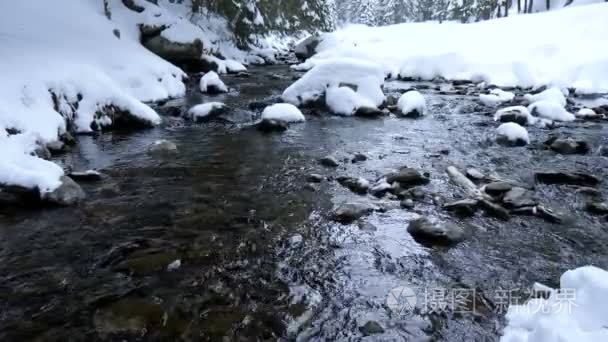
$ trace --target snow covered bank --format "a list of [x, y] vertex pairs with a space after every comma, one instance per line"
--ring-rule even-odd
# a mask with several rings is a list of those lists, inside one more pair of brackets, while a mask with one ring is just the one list
[[510, 306], [507, 315], [508, 324], [500, 341], [505, 342], [578, 342], [582, 341], [593, 342], [601, 342], [608, 341], [608, 307], [606, 303], [608, 296], [608, 272], [592, 266], [588, 266], [566, 272], [562, 275], [560, 283], [561, 289], [551, 290], [548, 299], [533, 299], [522, 305]]
[[308, 69], [331, 60], [349, 58], [377, 65], [386, 75], [427, 79], [442, 76], [448, 79], [466, 79], [476, 81], [484, 81], [501, 86], [515, 86], [528, 87], [549, 84], [561, 87], [573, 87], [583, 89], [587, 92], [608, 92], [608, 50], [604, 42], [608, 34], [608, 3], [562, 9], [558, 11], [511, 17], [471, 24], [443, 23], [425, 23], [403, 24], [383, 27], [349, 26], [336, 32], [328, 34], [317, 48], [318, 53], [300, 67]]
[[132, 11], [123, 6], [121, 1], [111, 1], [114, 21], [108, 20], [104, 14], [103, 2], [92, 0], [61, 0], [49, 1], [22, 0], [0, 3], [0, 36], [2, 40], [0, 55], [0, 155], [3, 161], [0, 171], [0, 184], [38, 188], [42, 193], [54, 190], [59, 184], [59, 179], [63, 173], [59, 167], [30, 155], [37, 145], [56, 141], [66, 131], [85, 132], [112, 125], [114, 120], [136, 121], [142, 124], [153, 125], [160, 123], [160, 117], [149, 107], [142, 102], [180, 96], [185, 93], [181, 70], [156, 56], [141, 46], [135, 32], [137, 22], [130, 20]]

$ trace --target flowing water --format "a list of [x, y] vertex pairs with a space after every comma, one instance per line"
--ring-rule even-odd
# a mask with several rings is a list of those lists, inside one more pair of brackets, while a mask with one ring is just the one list
[[[533, 145], [510, 149], [493, 143], [494, 124], [490, 111], [476, 104], [475, 97], [442, 91], [434, 84], [414, 83], [428, 98], [431, 114], [417, 121], [390, 117], [374, 120], [340, 117], [308, 110], [306, 123], [296, 124], [282, 134], [261, 134], [251, 125], [260, 112], [249, 109], [248, 103], [275, 99], [293, 81], [294, 73], [285, 66], [253, 67], [248, 75], [224, 76], [232, 93], [212, 97], [197, 93], [194, 85], [185, 98], [173, 100], [157, 108], [166, 118], [159, 128], [129, 133], [111, 133], [80, 137], [78, 145], [55, 160], [78, 170], [96, 168], [108, 176], [101, 182], [82, 184], [89, 198], [77, 207], [46, 209], [0, 208], [0, 341], [180, 340], [207, 341], [293, 340], [496, 341], [504, 325], [505, 293], [512, 299], [525, 298], [526, 290], [536, 281], [556, 287], [564, 270], [591, 264], [608, 269], [608, 223], [604, 217], [588, 215], [583, 209], [587, 199], [570, 186], [536, 185], [535, 192], [544, 204], [564, 216], [563, 224], [550, 224], [538, 218], [517, 215], [505, 222], [482, 214], [466, 219], [452, 217], [440, 205], [464, 196], [449, 180], [444, 169], [452, 164], [462, 170], [472, 166], [485, 173], [532, 185], [534, 171], [554, 170], [583, 171], [605, 179], [608, 158], [601, 156], [597, 147], [608, 144], [606, 124], [579, 122], [552, 130], [530, 128]], [[331, 180], [344, 174], [373, 180], [404, 165], [431, 173], [431, 183], [423, 189], [426, 195], [411, 210], [401, 209], [398, 201], [357, 195]], [[407, 232], [408, 221], [420, 215], [462, 226], [468, 235], [463, 242], [450, 248], [419, 245]], [[198, 125], [170, 114], [209, 100], [225, 102], [232, 110], [223, 119]], [[347, 226], [330, 221], [331, 209], [346, 201], [372, 202], [384, 209]], [[551, 132], [584, 139], [594, 147], [588, 155], [561, 156], [540, 146]], [[161, 138], [177, 143], [180, 153], [160, 156], [147, 153], [149, 146]], [[404, 287], [416, 294], [411, 308], [398, 311], [389, 298]], [[317, 160], [331, 154], [343, 162], [336, 170], [322, 167]], [[313, 172], [330, 179], [312, 187], [306, 178]], [[370, 335], [366, 322], [377, 322], [384, 332]], [[409, 83], [391, 82], [386, 91], [396, 91]], [[368, 159], [354, 164], [350, 161], [356, 153], [364, 153]], [[180, 259], [181, 267], [169, 270], [167, 266]], [[605, 182], [598, 187], [606, 195]]]

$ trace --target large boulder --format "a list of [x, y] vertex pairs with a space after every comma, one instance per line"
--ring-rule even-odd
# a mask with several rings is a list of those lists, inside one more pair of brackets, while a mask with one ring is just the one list
[[315, 35], [307, 38], [302, 41], [296, 45], [294, 50], [297, 58], [303, 60], [305, 60], [311, 57], [316, 53], [316, 49], [322, 40], [322, 37], [319, 35]]

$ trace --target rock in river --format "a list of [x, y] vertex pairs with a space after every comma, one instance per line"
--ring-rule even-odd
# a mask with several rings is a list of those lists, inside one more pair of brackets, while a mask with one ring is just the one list
[[342, 186], [346, 187], [355, 193], [363, 195], [367, 193], [370, 187], [370, 182], [363, 178], [347, 177], [343, 176], [336, 179]]
[[68, 174], [69, 177], [76, 181], [89, 182], [99, 181], [103, 179], [103, 175], [99, 172], [94, 170], [86, 170], [88, 171], [76, 172], [72, 172]]
[[327, 156], [321, 159], [320, 160], [321, 165], [328, 167], [337, 167], [339, 166], [339, 162], [334, 157], [330, 156]]
[[340, 205], [334, 212], [332, 216], [334, 220], [341, 223], [348, 224], [353, 222], [360, 218], [373, 212], [377, 208], [371, 204], [365, 203], [351, 202]]
[[603, 215], [608, 214], [608, 202], [589, 202], [586, 207], [587, 211], [593, 214], [599, 215]]
[[478, 201], [473, 199], [465, 199], [461, 200], [447, 204], [444, 207], [446, 210], [460, 216], [467, 217], [473, 216], [478, 208]]
[[416, 241], [423, 243], [428, 243], [433, 245], [437, 244], [442, 245], [448, 245], [457, 243], [463, 240], [464, 236], [464, 231], [459, 227], [455, 225], [447, 223], [434, 223], [423, 217], [418, 219], [411, 221], [408, 227], [408, 231]]
[[418, 171], [412, 168], [404, 167], [397, 172], [386, 175], [386, 182], [390, 184], [397, 182], [402, 186], [407, 187], [411, 186], [424, 185], [429, 184], [430, 180], [428, 174], [422, 174]]
[[257, 129], [261, 131], [266, 133], [277, 132], [282, 132], [287, 130], [289, 126], [287, 122], [280, 120], [271, 119], [265, 118], [256, 125]]
[[385, 331], [379, 323], [375, 321], [367, 321], [363, 326], [359, 327], [359, 329], [364, 336], [368, 336], [376, 334], [381, 334], [385, 332]]
[[176, 144], [172, 142], [165, 140], [159, 140], [154, 142], [149, 148], [148, 152], [151, 154], [173, 154], [178, 152], [178, 149]]
[[80, 186], [70, 178], [66, 176], [62, 176], [60, 180], [61, 184], [58, 188], [51, 192], [47, 194], [43, 195], [43, 200], [53, 204], [64, 206], [68, 206], [76, 204], [85, 199], [86, 195]]
[[553, 138], [544, 143], [549, 146], [552, 150], [558, 153], [566, 155], [573, 154], [585, 154], [589, 152], [590, 148], [588, 143], [584, 141], [578, 141], [571, 138], [561, 139]]
[[532, 191], [522, 188], [518, 187], [514, 187], [504, 195], [503, 202], [506, 207], [515, 208], [528, 207], [532, 207], [537, 205], [538, 203]]

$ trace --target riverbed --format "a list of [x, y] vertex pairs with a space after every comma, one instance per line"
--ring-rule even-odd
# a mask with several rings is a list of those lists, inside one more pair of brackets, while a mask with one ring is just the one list
[[[533, 142], [526, 147], [508, 148], [494, 143], [494, 110], [479, 105], [476, 93], [461, 94], [446, 83], [391, 81], [384, 91], [397, 94], [405, 88], [416, 87], [426, 96], [430, 114], [415, 120], [389, 116], [377, 119], [333, 116], [318, 110], [304, 110], [307, 122], [293, 125], [284, 133], [262, 134], [253, 126], [261, 111], [252, 102], [272, 103], [300, 74], [283, 65], [251, 68], [248, 73], [222, 77], [232, 91], [219, 96], [200, 95], [193, 81], [186, 97], [155, 105], [164, 120], [158, 128], [134, 132], [115, 132], [79, 137], [77, 146], [53, 159], [76, 170], [97, 169], [105, 175], [101, 182], [81, 183], [89, 198], [79, 206], [36, 210], [29, 208], [0, 208], [0, 339], [4, 341], [156, 340], [219, 341], [281, 340], [400, 340], [483, 341], [497, 340], [505, 323], [506, 299], [524, 301], [534, 281], [555, 287], [564, 271], [588, 264], [608, 269], [608, 223], [605, 217], [592, 215], [583, 210], [589, 199], [573, 186], [535, 184], [534, 172], [556, 170], [588, 173], [605, 180], [608, 160], [599, 148], [608, 145], [606, 122], [577, 121], [554, 129], [528, 128]], [[448, 166], [471, 168], [530, 186], [543, 204], [557, 212], [563, 220], [558, 224], [528, 216], [513, 216], [507, 221], [479, 213], [470, 218], [458, 218], [443, 210], [442, 205], [465, 197], [444, 172]], [[404, 165], [430, 174], [431, 181], [410, 209], [402, 209], [398, 200], [355, 194], [334, 180], [340, 176], [361, 177], [373, 181]], [[417, 243], [407, 231], [409, 221], [421, 216], [458, 225], [466, 232], [465, 240], [453, 246], [430, 246]], [[204, 101], [224, 101], [230, 112], [208, 123], [195, 123], [174, 115]], [[332, 208], [349, 201], [363, 201], [381, 209], [351, 224], [338, 224], [331, 219]], [[560, 155], [542, 146], [550, 134], [577, 137], [593, 147], [586, 155]], [[149, 154], [148, 148], [160, 138], [176, 143], [179, 153], [165, 155]], [[416, 294], [411, 309], [395, 304], [389, 297], [405, 288]], [[318, 161], [331, 154], [340, 162], [337, 168], [325, 168]], [[322, 183], [308, 183], [310, 174], [322, 175]], [[604, 181], [596, 188], [606, 196], [608, 187]], [[352, 161], [357, 154], [365, 155], [365, 160]]]

